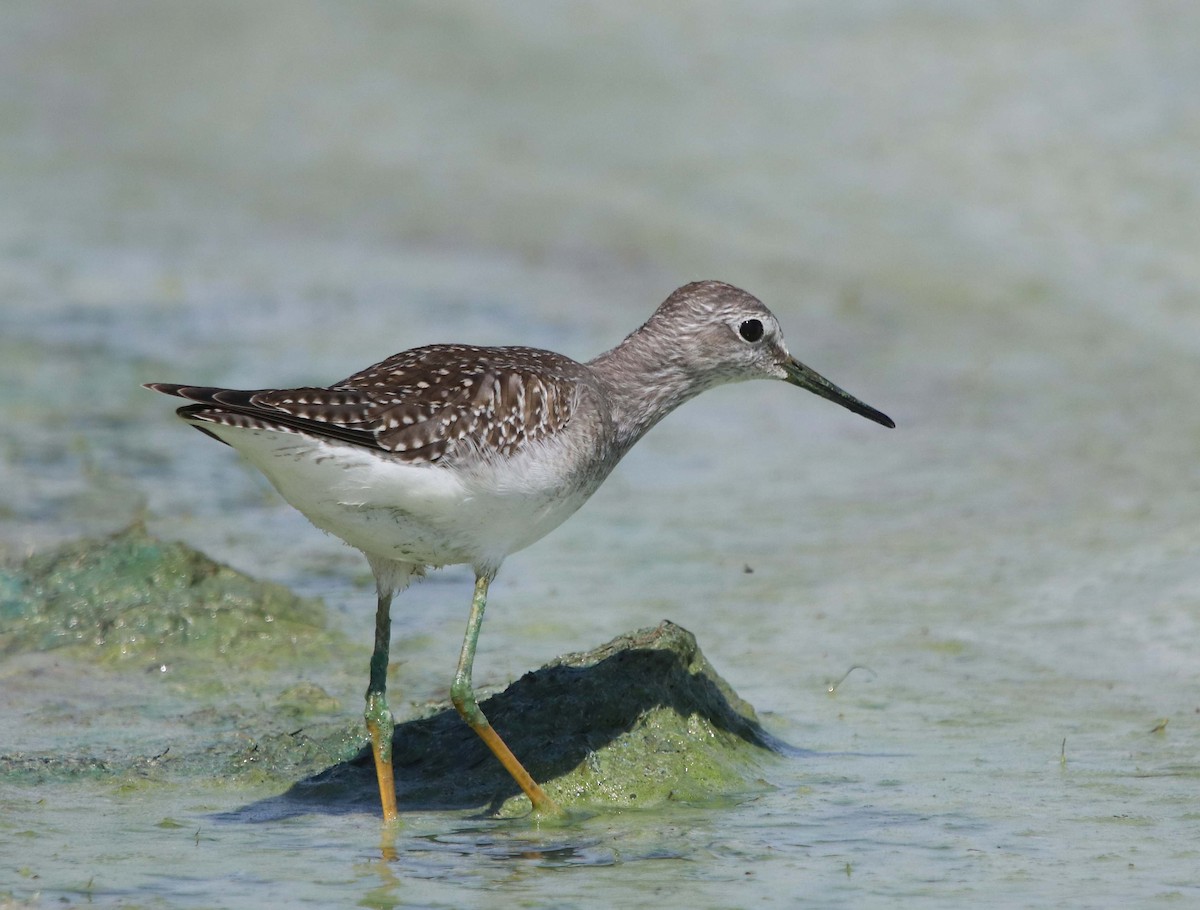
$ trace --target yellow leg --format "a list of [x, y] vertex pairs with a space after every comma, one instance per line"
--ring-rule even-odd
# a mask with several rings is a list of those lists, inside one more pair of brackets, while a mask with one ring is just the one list
[[380, 794], [384, 822], [389, 824], [398, 820], [398, 815], [393, 767], [391, 757], [391, 743], [394, 722], [381, 692], [377, 697], [369, 696], [366, 714], [366, 724], [370, 738]]
[[470, 616], [457, 670], [451, 690], [452, 701], [457, 711], [484, 742], [529, 798], [536, 812], [562, 816], [562, 811], [527, 771], [492, 727], [477, 702], [472, 686], [472, 666], [486, 602], [486, 597], [491, 575], [477, 575]]
[[394, 728], [394, 720], [386, 702], [385, 694], [390, 640], [390, 607], [392, 595], [381, 590], [379, 594], [376, 623], [375, 646], [370, 663], [370, 680], [366, 698], [365, 721], [370, 738], [380, 793], [384, 824], [391, 824], [398, 819], [392, 758], [392, 736]]

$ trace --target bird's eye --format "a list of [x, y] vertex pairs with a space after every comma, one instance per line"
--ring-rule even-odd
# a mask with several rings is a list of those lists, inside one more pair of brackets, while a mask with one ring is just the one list
[[764, 332], [764, 328], [763, 324], [758, 318], [747, 319], [740, 323], [738, 330], [740, 337], [747, 342], [754, 343], [762, 339]]

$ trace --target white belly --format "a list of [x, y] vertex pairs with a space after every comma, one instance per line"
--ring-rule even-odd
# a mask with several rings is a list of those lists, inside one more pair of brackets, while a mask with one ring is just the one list
[[204, 428], [230, 444], [266, 475], [285, 500], [317, 526], [371, 556], [421, 566], [468, 564], [481, 569], [497, 569], [505, 556], [535, 542], [575, 512], [592, 493], [600, 479], [582, 488], [567, 481], [553, 466], [561, 461], [536, 450], [504, 462], [502, 476], [486, 463], [467, 470], [455, 470], [435, 464], [408, 465], [356, 446], [323, 441], [300, 434], [233, 428], [205, 423]]

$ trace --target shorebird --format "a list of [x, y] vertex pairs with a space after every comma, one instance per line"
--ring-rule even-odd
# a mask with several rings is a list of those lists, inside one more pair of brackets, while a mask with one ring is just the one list
[[535, 348], [435, 344], [401, 352], [327, 387], [239, 390], [151, 382], [147, 388], [192, 401], [176, 413], [189, 424], [236, 449], [268, 478], [282, 497], [318, 527], [363, 552], [371, 566], [377, 589], [376, 627], [364, 716], [371, 744], [385, 822], [398, 818], [391, 754], [394, 720], [385, 700], [392, 597], [428, 568], [462, 564], [472, 566], [476, 580], [465, 636], [450, 692], [454, 707], [500, 761], [541, 814], [561, 811], [500, 738], [480, 709], [472, 687], [472, 669], [489, 586], [506, 557], [540, 539], [571, 515], [595, 492], [626, 452], [651, 428], [682, 403], [717, 385], [752, 379], [777, 379], [799, 386], [889, 428], [893, 420], [854, 397], [789, 355], [777, 318], [754, 295], [722, 282], [700, 281], [676, 289], [643, 325], [612, 349], [585, 363]]

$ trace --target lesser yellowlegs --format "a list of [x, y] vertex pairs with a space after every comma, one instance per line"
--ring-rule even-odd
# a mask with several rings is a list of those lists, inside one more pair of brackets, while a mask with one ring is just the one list
[[640, 328], [611, 350], [586, 363], [536, 348], [433, 345], [402, 352], [328, 387], [239, 391], [153, 382], [149, 388], [196, 402], [178, 410], [180, 418], [243, 453], [310, 522], [365, 553], [374, 574], [378, 594], [375, 637], [365, 709], [385, 821], [397, 818], [391, 751], [394, 722], [385, 700], [392, 596], [428, 568], [464, 563], [474, 569], [476, 580], [467, 629], [451, 690], [452, 702], [541, 813], [560, 811], [487, 722], [472, 689], [472, 668], [489, 585], [506, 557], [541, 538], [572, 514], [593, 494], [624, 454], [654, 425], [683, 402], [716, 385], [750, 379], [779, 379], [809, 390], [885, 426], [894, 422], [791, 357], [775, 316], [755, 297], [728, 284], [703, 280], [677, 289]]

